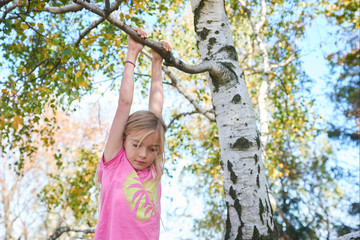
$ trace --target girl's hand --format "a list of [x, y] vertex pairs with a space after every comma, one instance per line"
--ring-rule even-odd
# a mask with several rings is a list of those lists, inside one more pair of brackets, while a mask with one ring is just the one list
[[[153, 61], [160, 62], [162, 62], [163, 58], [162, 57], [159, 53], [152, 49], [152, 51]], [[172, 51], [170, 46], [166, 41], [162, 40], [161, 39], [160, 44], [161, 44], [165, 51], [170, 52]]]
[[[144, 46], [143, 44], [139, 43], [129, 36], [128, 41], [128, 54], [130, 51], [131, 55], [133, 53], [137, 55], [138, 55], [143, 48]], [[142, 39], [144, 39], [148, 36], [147, 35], [144, 31], [140, 29], [134, 28], [134, 29]]]

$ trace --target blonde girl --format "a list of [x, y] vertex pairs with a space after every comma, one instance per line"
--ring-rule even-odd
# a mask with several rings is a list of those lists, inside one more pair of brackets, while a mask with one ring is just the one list
[[[139, 111], [129, 115], [133, 99], [134, 83], [134, 70], [137, 58], [144, 46], [129, 37], [127, 55], [120, 90], [118, 105], [101, 161], [98, 168], [98, 174], [101, 185], [101, 204], [98, 223], [95, 233], [94, 240], [154, 240], [159, 239], [160, 219], [161, 205], [160, 207], [161, 186], [160, 182], [164, 167], [164, 137], [166, 126], [162, 119], [163, 97], [162, 74], [161, 66], [163, 59], [156, 51], [152, 50], [152, 73], [148, 111]], [[161, 45], [166, 51], [171, 52], [170, 46], [162, 40]], [[139, 29], [135, 29], [141, 38], [146, 38], [146, 33]]]

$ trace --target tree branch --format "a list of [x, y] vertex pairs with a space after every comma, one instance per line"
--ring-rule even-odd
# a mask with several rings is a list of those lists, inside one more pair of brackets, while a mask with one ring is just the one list
[[295, 55], [291, 55], [290, 57], [283, 62], [278, 64], [271, 64], [270, 67], [271, 69], [274, 68], [282, 67], [288, 64], [294, 60], [295, 60]]
[[48, 59], [45, 59], [41, 61], [36, 65], [35, 66], [30, 72], [20, 77], [17, 81], [19, 81], [25, 77], [29, 76], [30, 74], [34, 72], [37, 68], [45, 62], [46, 62], [46, 66], [50, 61], [52, 59], [46, 58]]
[[104, 11], [107, 16], [110, 14], [110, 4], [109, 0], [105, 0], [105, 7]]
[[265, 0], [261, 0], [261, 15], [260, 20], [256, 25], [256, 31], [258, 34], [260, 30], [263, 26], [266, 20], [267, 7], [266, 4]]
[[176, 115], [170, 122], [167, 126], [168, 129], [173, 123], [173, 122], [183, 116], [195, 114], [200, 112], [194, 111], [191, 112], [181, 113]]
[[12, 1], [13, 0], [0, 0], [0, 8], [5, 5]]
[[15, 4], [11, 6], [5, 10], [1, 19], [1, 20], [5, 20], [7, 14], [19, 6]]
[[89, 3], [84, 0], [72, 0], [76, 3], [80, 5], [90, 11], [106, 19], [110, 23], [115, 26], [119, 28], [134, 39], [134, 40], [147, 46], [157, 51], [165, 60], [165, 66], [172, 66], [186, 73], [195, 74], [210, 71], [214, 69], [214, 63], [208, 61], [204, 61], [197, 65], [189, 65], [180, 60], [175, 58], [172, 53], [167, 52], [163, 49], [161, 44], [157, 42], [151, 40], [147, 38], [143, 39], [138, 35], [136, 31], [132, 29], [132, 28], [121, 21], [117, 19], [111, 15], [107, 16], [104, 11], [97, 6]]
[[[252, 18], [250, 9], [246, 6], [244, 0], [239, 0], [240, 3], [243, 8], [247, 14], [250, 23], [254, 33], [254, 38], [258, 41], [260, 50], [263, 56], [264, 60], [264, 71], [265, 75], [269, 74], [270, 70], [269, 57], [267, 51], [263, 42], [259, 34], [259, 32], [260, 28], [257, 27], [261, 26], [259, 24], [261, 24], [263, 25], [266, 19], [266, 3], [262, 0], [262, 4], [261, 2], [262, 8], [262, 13], [261, 20], [259, 23], [256, 27], [254, 23]], [[267, 78], [266, 81], [268, 80]]]
[[38, 9], [36, 8], [33, 10], [37, 12], [41, 12], [43, 11], [55, 14], [62, 14], [70, 12], [76, 12], [81, 10], [84, 8], [80, 5], [76, 4], [69, 4], [64, 6], [58, 7], [49, 7], [47, 6], [42, 9]]
[[[92, 23], [90, 26], [81, 33], [78, 39], [75, 43], [74, 45], [77, 46], [79, 45], [81, 41], [91, 30], [95, 28], [105, 20], [105, 18], [101, 17], [101, 18]], [[117, 0], [113, 5], [113, 6], [110, 7], [110, 4], [108, 0], [106, 2], [108, 5], [107, 12], [108, 10], [108, 15], [112, 13], [114, 11], [118, 9], [121, 3], [121, 0]]]
[[60, 237], [63, 233], [68, 232], [76, 232], [91, 233], [95, 233], [95, 229], [94, 228], [82, 229], [66, 227], [58, 227], [55, 232], [47, 239], [50, 240], [54, 240]]
[[81, 41], [91, 30], [95, 28], [105, 20], [105, 18], [101, 18], [99, 19], [94, 22], [87, 28], [81, 33], [78, 39], [75, 43], [74, 45], [77, 46], [79, 45]]

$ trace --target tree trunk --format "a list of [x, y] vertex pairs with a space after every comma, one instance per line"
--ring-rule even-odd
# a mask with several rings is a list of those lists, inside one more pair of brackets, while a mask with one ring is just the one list
[[257, 128], [252, 105], [244, 79], [244, 75], [240, 67], [232, 36], [231, 28], [224, 7], [224, 0], [192, 0], [191, 4], [194, 15], [194, 22], [197, 39], [197, 45], [202, 59], [215, 62], [221, 70], [218, 76], [207, 72], [207, 78], [211, 88], [213, 102], [219, 134], [221, 150], [221, 163], [224, 170], [224, 186], [226, 197], [227, 214], [225, 239], [274, 239], [274, 224], [273, 215], [268, 195], [268, 186], [265, 174], [265, 168], [261, 158], [260, 134]]

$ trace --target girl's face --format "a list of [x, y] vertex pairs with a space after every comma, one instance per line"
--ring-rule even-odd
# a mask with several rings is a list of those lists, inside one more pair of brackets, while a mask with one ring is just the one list
[[124, 146], [127, 158], [135, 170], [143, 170], [151, 166], [160, 151], [160, 141], [158, 137], [157, 138], [155, 133], [150, 134], [142, 140], [139, 146], [140, 141], [147, 131], [138, 131], [129, 134], [125, 140]]

